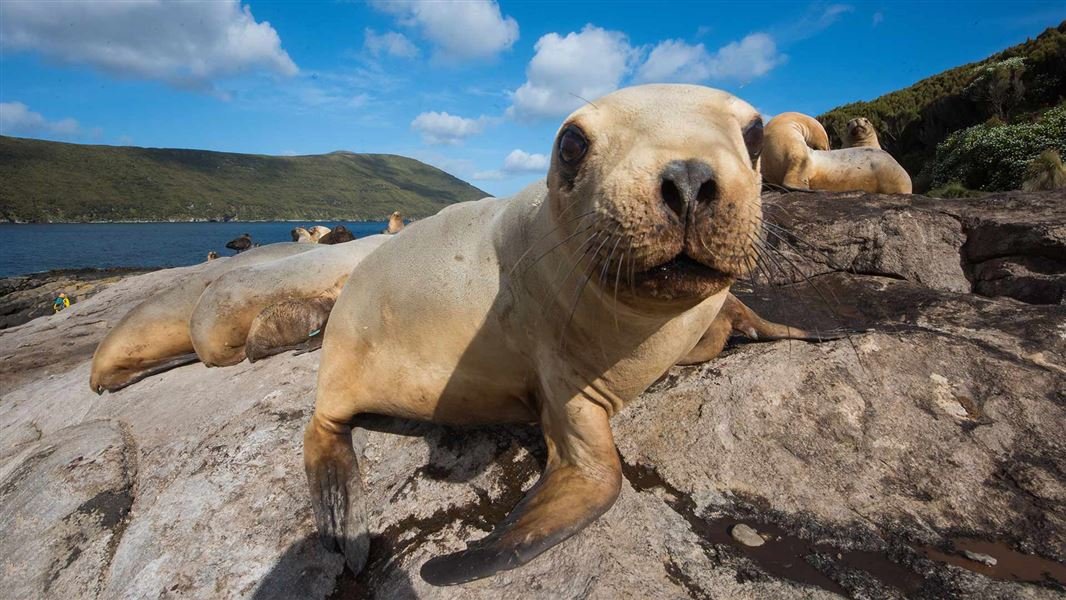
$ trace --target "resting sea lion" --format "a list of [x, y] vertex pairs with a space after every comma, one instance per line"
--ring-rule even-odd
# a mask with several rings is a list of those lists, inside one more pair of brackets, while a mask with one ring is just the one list
[[767, 182], [796, 189], [835, 191], [862, 191], [874, 193], [912, 193], [911, 178], [889, 153], [879, 149], [866, 147], [837, 150], [822, 149], [823, 138], [828, 148], [828, 136], [820, 123], [810, 116], [791, 112], [775, 116], [766, 126], [764, 151], [761, 161], [762, 175]]
[[226, 244], [226, 248], [236, 251], [238, 254], [247, 250], [253, 247], [253, 243], [250, 234], [244, 233]]
[[[557, 135], [547, 179], [506, 200], [492, 199], [456, 204], [408, 227], [402, 240], [381, 247], [357, 266], [333, 309], [324, 342], [313, 416], [305, 432], [304, 457], [314, 511], [322, 542], [343, 551], [353, 572], [362, 569], [368, 546], [364, 493], [351, 437], [352, 419], [365, 412], [454, 424], [540, 422], [547, 442], [547, 466], [539, 482], [493, 532], [461, 552], [429, 560], [421, 575], [432, 584], [459, 584], [519, 566], [569, 537], [607, 510], [619, 493], [622, 476], [608, 418], [693, 351], [726, 301], [730, 284], [754, 263], [753, 245], [761, 214], [759, 174], [755, 167], [762, 143], [762, 120], [752, 106], [722, 91], [688, 85], [651, 85], [620, 90], [583, 107], [568, 117]], [[398, 270], [420, 276], [395, 277]]]
[[320, 242], [321, 238], [325, 236], [331, 232], [331, 229], [327, 227], [319, 225], [315, 225], [309, 229], [311, 240], [317, 243]]
[[219, 258], [218, 252], [214, 251], [209, 251], [206, 258], [207, 261], [211, 261]]
[[[309, 334], [324, 327], [330, 310], [322, 310], [324, 300], [331, 306], [354, 268], [363, 258], [390, 238], [381, 234], [333, 247], [316, 246], [313, 251], [230, 271], [215, 279], [200, 296], [189, 320], [190, 337], [197, 356], [208, 366], [228, 366], [242, 361], [246, 355], [246, 344], [252, 345], [255, 360], [300, 344], [309, 343], [309, 348], [317, 346], [317, 339]], [[257, 317], [253, 337], [249, 334]]]
[[405, 225], [401, 213], [397, 211], [390, 215], [387, 228], [381, 232], [383, 233], [388, 234], [395, 234], [402, 230]]
[[870, 120], [864, 117], [859, 117], [854, 119], [849, 120], [846, 125], [846, 135], [844, 141], [844, 148], [861, 147], [869, 147], [881, 149], [877, 135], [874, 127]]
[[343, 225], [338, 225], [327, 234], [322, 236], [318, 241], [319, 244], [325, 244], [329, 245], [334, 244], [338, 244], [354, 240], [355, 236]]
[[93, 357], [89, 387], [95, 392], [116, 391], [150, 375], [197, 361], [190, 336], [189, 321], [200, 295], [211, 282], [230, 271], [312, 250], [315, 246], [290, 243], [279, 243], [251, 250], [233, 257], [212, 261], [197, 275], [179, 285], [160, 291], [142, 302], [128, 313], [111, 329], [98, 346]]
[[296, 227], [290, 232], [293, 242], [302, 243], [315, 243], [311, 236], [310, 232], [306, 229], [302, 227]]

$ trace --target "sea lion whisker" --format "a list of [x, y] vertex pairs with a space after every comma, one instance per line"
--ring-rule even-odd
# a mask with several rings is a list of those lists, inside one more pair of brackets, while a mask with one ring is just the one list
[[560, 333], [560, 337], [561, 347], [565, 347], [565, 334], [576, 312], [580, 299], [592, 276], [595, 271], [595, 267], [598, 255], [604, 246], [614, 235], [620, 226], [619, 224], [613, 232], [603, 239], [591, 256], [591, 261], [588, 267], [585, 279], [580, 285], [566, 320]]
[[531, 244], [515, 262], [508, 274], [509, 279], [520, 264], [535, 247], [542, 241], [547, 238], [564, 225], [587, 217], [595, 213], [595, 210], [590, 210], [583, 214], [568, 220], [561, 222], [554, 227]]
[[[548, 298], [553, 298], [558, 295], [579, 263], [592, 248], [597, 238], [604, 232], [597, 230], [577, 246], [577, 258], [570, 265], [560, 280], [560, 274], [563, 270], [563, 264], [559, 265], [551, 280]], [[542, 301], [541, 306], [542, 316], [550, 304], [553, 305], [558, 303], [543, 303]]]
[[[565, 244], [568, 241], [579, 235], [587, 232], [591, 229], [595, 229], [595, 224], [592, 223], [575, 231], [570, 235], [560, 241], [543, 253], [538, 256], [534, 261], [525, 267], [518, 277], [520, 278], [524, 277], [529, 271], [532, 268], [541, 260], [554, 251]], [[582, 247], [585, 242], [582, 242]]]

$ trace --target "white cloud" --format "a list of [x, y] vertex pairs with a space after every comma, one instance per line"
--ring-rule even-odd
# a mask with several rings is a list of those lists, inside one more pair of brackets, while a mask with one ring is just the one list
[[20, 102], [5, 102], [0, 104], [0, 135], [35, 135], [48, 134], [66, 137], [78, 135], [82, 132], [78, 122], [72, 118], [66, 118], [56, 121], [49, 121], [39, 113], [31, 111], [26, 105]]
[[509, 172], [517, 173], [526, 172], [538, 172], [547, 171], [549, 164], [549, 160], [547, 156], [543, 154], [531, 154], [519, 149], [514, 149], [504, 160], [503, 170]]
[[475, 180], [494, 181], [507, 179], [515, 175], [546, 172], [549, 167], [549, 158], [543, 154], [532, 154], [516, 148], [504, 158], [502, 169], [476, 172], [470, 177]]
[[833, 4], [823, 7], [817, 4], [811, 6], [803, 17], [788, 24], [772, 28], [771, 32], [779, 43], [786, 45], [814, 37], [837, 22], [842, 16], [854, 10], [853, 6], [845, 4]]
[[39, 52], [47, 58], [65, 63], [84, 64], [118, 77], [159, 80], [179, 88], [215, 92], [214, 82], [220, 78], [256, 70], [264, 70], [288, 76], [298, 72], [298, 68], [281, 46], [279, 35], [269, 23], [256, 21], [248, 7], [235, 0], [200, 2], [176, 2], [149, 0], [127, 0], [120, 2], [6, 2], [0, 27], [0, 39], [5, 49]]
[[419, 53], [418, 49], [404, 34], [391, 31], [379, 34], [372, 29], [366, 27], [364, 46], [371, 53], [376, 56], [383, 54], [401, 58], [415, 58]]
[[536, 53], [526, 69], [527, 81], [513, 93], [513, 106], [508, 110], [508, 114], [521, 118], [567, 115], [586, 101], [581, 98], [591, 100], [617, 89], [637, 55], [623, 33], [610, 31], [588, 24], [578, 33], [571, 32], [564, 37], [556, 33], [550, 33], [540, 38], [535, 45]]
[[461, 117], [444, 112], [425, 112], [418, 115], [411, 123], [411, 128], [422, 134], [424, 140], [430, 144], [456, 144], [468, 137], [481, 133], [489, 120], [485, 117], [474, 119]]
[[461, 2], [444, 2], [437, 0], [371, 0], [371, 5], [380, 10], [396, 16], [402, 25], [415, 28], [435, 47], [435, 56], [446, 61], [488, 58], [511, 48], [519, 35], [518, 23], [511, 17], [502, 15], [499, 5], [494, 0], [468, 0]]
[[668, 40], [660, 43], [652, 50], [647, 59], [639, 68], [636, 77], [637, 82], [704, 82], [708, 80], [733, 80], [745, 83], [763, 75], [787, 60], [786, 56], [779, 53], [772, 37], [764, 33], [754, 33], [721, 48], [713, 54], [708, 53], [703, 44], [691, 45], [679, 40]]

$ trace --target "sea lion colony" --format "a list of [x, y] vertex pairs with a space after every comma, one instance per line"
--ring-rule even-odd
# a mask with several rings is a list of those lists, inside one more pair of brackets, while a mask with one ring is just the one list
[[[496, 530], [464, 551], [426, 562], [422, 576], [433, 584], [456, 584], [520, 566], [578, 531], [613, 505], [622, 479], [608, 419], [673, 365], [707, 361], [718, 354], [733, 331], [758, 339], [820, 339], [806, 331], [763, 321], [729, 293], [729, 286], [752, 269], [761, 215], [759, 166], [773, 149], [773, 169], [795, 174], [788, 162], [810, 156], [792, 151], [797, 132], [805, 151], [828, 152], [828, 136], [808, 120], [788, 117], [776, 150], [773, 132], [750, 105], [726, 93], [693, 85], [650, 85], [620, 90], [579, 109], [564, 122], [555, 140], [547, 179], [506, 200], [489, 199], [453, 205], [395, 235], [374, 236], [336, 247], [328, 244], [351, 233], [339, 226], [313, 244], [299, 243], [312, 232], [293, 230], [294, 243], [274, 244], [210, 263], [190, 283], [161, 292], [134, 309], [104, 338], [94, 355], [90, 385], [95, 392], [115, 391], [149, 375], [200, 359], [209, 366], [224, 366], [286, 350], [323, 348], [314, 415], [305, 433], [305, 464], [320, 540], [341, 552], [356, 573], [365, 563], [368, 541], [361, 478], [350, 432], [357, 415], [370, 412], [444, 423], [540, 422], [548, 445], [548, 464], [539, 482]], [[802, 183], [811, 188], [823, 179], [809, 177]]]

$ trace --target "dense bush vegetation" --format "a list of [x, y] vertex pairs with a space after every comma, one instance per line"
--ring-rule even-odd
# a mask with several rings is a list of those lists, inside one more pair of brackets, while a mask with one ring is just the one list
[[[839, 147], [845, 123], [852, 118], [862, 116], [869, 118], [876, 129], [882, 145], [910, 172], [916, 183], [933, 181], [932, 162], [938, 145], [954, 132], [988, 122], [1021, 123], [1034, 120], [1049, 107], [1059, 105], [1066, 96], [1066, 21], [1045, 31], [1036, 38], [1008, 49], [980, 62], [958, 67], [920, 81], [909, 87], [867, 102], [857, 102], [836, 108], [819, 117], [829, 133], [834, 147]], [[1015, 181], [1014, 175], [999, 178]]]
[[952, 133], [938, 146], [932, 171], [933, 185], [937, 187], [954, 181], [968, 188], [988, 191], [1020, 189], [1030, 164], [1048, 148], [1066, 153], [1066, 102], [1048, 111], [1036, 123], [1021, 123], [1010, 125], [997, 125], [982, 124]]
[[1066, 188], [1066, 165], [1064, 165], [1060, 154], [1057, 150], [1051, 149], [1044, 151], [1028, 165], [1025, 178], [1022, 185], [1022, 189], [1028, 191], [1045, 191]]

